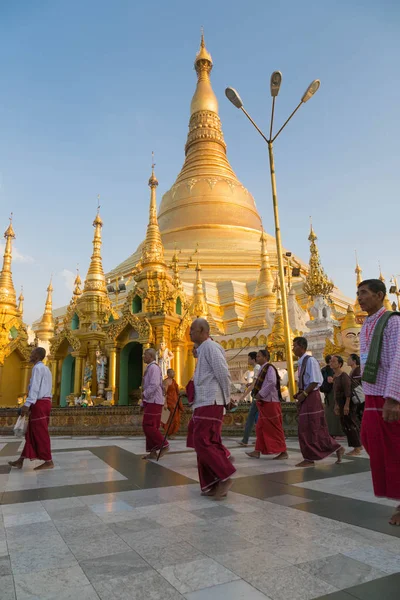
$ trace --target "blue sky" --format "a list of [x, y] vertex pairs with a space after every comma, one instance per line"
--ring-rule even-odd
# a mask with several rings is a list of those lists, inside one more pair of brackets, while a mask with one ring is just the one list
[[266, 146], [242, 115], [223, 97], [226, 85], [238, 88], [249, 112], [267, 130], [270, 107], [269, 78], [273, 69], [283, 71], [283, 82], [277, 105], [276, 122], [281, 123], [295, 106], [310, 81], [318, 77], [322, 81], [319, 93], [300, 110], [276, 144], [276, 165], [284, 245], [307, 261], [309, 218], [312, 214], [325, 271], [344, 292], [354, 297], [354, 251], [356, 247], [365, 276], [377, 276], [379, 259], [387, 281], [393, 273], [400, 273], [399, 246], [399, 113], [400, 81], [398, 75], [400, 8], [395, 0], [280, 1], [205, 0], [201, 2], [155, 0], [141, 3], [127, 0], [24, 0], [0, 3], [1, 94], [0, 99], [0, 227], [4, 231], [12, 210], [17, 238], [13, 270], [16, 289], [24, 285], [26, 321], [31, 321], [42, 313], [50, 273], [54, 272], [55, 306], [70, 301], [70, 278], [78, 262], [84, 277], [91, 252], [92, 223], [100, 193], [103, 219], [103, 258], [106, 271], [128, 256], [143, 238], [147, 221], [148, 187], [152, 149], [156, 154], [159, 198], [173, 183], [183, 163], [190, 102], [195, 86], [193, 60], [198, 49], [200, 27], [204, 25], [206, 44], [214, 59], [213, 86], [220, 103], [220, 111], [230, 162], [242, 182], [254, 195], [266, 229], [273, 234], [273, 225]]

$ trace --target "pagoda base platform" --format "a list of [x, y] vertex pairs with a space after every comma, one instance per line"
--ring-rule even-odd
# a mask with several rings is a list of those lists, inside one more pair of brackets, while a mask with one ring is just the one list
[[[116, 406], [114, 407], [68, 407], [62, 408], [58, 407], [52, 408], [49, 429], [51, 436], [142, 436], [142, 413], [138, 406]], [[224, 418], [223, 429], [223, 436], [239, 436], [243, 431], [250, 405], [241, 405], [236, 411], [227, 413]], [[287, 436], [297, 436], [297, 409], [295, 404], [286, 403], [282, 405], [284, 429]], [[16, 408], [0, 408], [0, 435], [5, 436], [13, 435], [13, 428], [18, 416]], [[186, 406], [181, 419], [181, 426], [177, 435], [186, 435], [188, 423], [192, 415], [192, 410]]]

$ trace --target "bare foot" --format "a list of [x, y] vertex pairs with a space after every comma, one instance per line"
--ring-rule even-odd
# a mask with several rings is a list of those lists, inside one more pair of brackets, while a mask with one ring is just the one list
[[39, 467], [34, 468], [35, 471], [38, 470], [54, 469], [54, 464], [52, 460], [51, 461], [47, 461], [38, 466]]
[[216, 489], [215, 500], [219, 501], [226, 497], [228, 492], [234, 482], [230, 478], [226, 480], [217, 484]]
[[344, 447], [340, 447], [336, 452], [337, 458], [337, 460], [335, 464], [340, 464], [342, 463], [342, 459], [345, 453], [345, 449]]
[[169, 446], [164, 446], [161, 450], [160, 455], [160, 460], [169, 450]]
[[362, 447], [358, 447], [360, 448], [355, 448], [351, 451], [346, 454], [348, 456], [357, 456], [361, 455], [362, 449]]
[[8, 465], [14, 468], [21, 469], [23, 465], [23, 459], [19, 458], [21, 459], [19, 459], [15, 461], [10, 461], [9, 460]]
[[252, 452], [246, 452], [246, 455], [251, 458], [254, 458], [259, 459], [260, 457], [260, 452], [254, 451]]
[[287, 452], [285, 451], [286, 452], [282, 452], [277, 456], [272, 459], [274, 460], [284, 460], [289, 458], [289, 456]]
[[213, 487], [206, 491], [202, 491], [201, 494], [202, 496], [211, 497], [216, 495], [216, 485], [213, 486]]
[[242, 441], [238, 442], [238, 445], [244, 447], [248, 447], [249, 445], [249, 444]]
[[396, 511], [392, 516], [389, 522], [389, 524], [396, 526], [400, 526], [400, 508], [399, 506], [396, 510]]
[[236, 459], [235, 458], [232, 454], [228, 457], [228, 458], [232, 464], [234, 464]]
[[148, 454], [143, 456], [142, 457], [143, 460], [153, 460], [157, 458], [157, 452], [155, 451], [153, 451]]
[[311, 467], [315, 465], [314, 461], [309, 461], [305, 459], [299, 463], [294, 466], [303, 468], [307, 467]]

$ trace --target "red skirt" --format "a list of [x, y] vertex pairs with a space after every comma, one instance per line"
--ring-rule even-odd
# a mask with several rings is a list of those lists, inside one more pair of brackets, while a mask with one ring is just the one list
[[25, 436], [25, 444], [21, 456], [23, 458], [33, 460], [42, 460], [47, 462], [52, 460], [50, 438], [48, 428], [52, 402], [50, 398], [42, 398], [31, 405], [29, 413], [29, 420], [27, 430]]
[[193, 424], [194, 446], [196, 450], [201, 491], [207, 491], [217, 483], [230, 478], [236, 471], [228, 457], [229, 452], [223, 445], [221, 439], [221, 431], [223, 416], [223, 406], [215, 405], [196, 407], [193, 416]]
[[270, 402], [258, 401], [257, 406], [259, 413], [259, 417], [256, 426], [256, 440], [255, 451], [265, 455], [272, 454], [279, 454], [287, 450], [283, 427], [282, 412], [280, 402]]
[[[163, 405], [160, 404], [150, 403], [143, 401], [144, 411], [142, 426], [146, 439], [146, 452], [159, 451], [163, 446], [164, 437], [160, 431], [161, 420], [161, 416]], [[166, 440], [164, 447], [169, 445]]]
[[187, 442], [186, 444], [188, 448], [194, 448], [194, 425], [193, 416], [192, 416], [188, 424], [187, 437]]
[[400, 422], [385, 422], [382, 417], [383, 406], [385, 401], [382, 396], [372, 396], [366, 395], [365, 406], [362, 423], [361, 436], [362, 443], [370, 457], [370, 461], [373, 484], [375, 495], [379, 497], [384, 497], [396, 500], [400, 500]]
[[300, 406], [298, 418], [298, 434], [301, 451], [304, 459], [310, 461], [316, 461], [321, 460], [332, 454], [340, 448], [340, 445], [330, 436], [327, 425], [319, 391], [315, 390], [309, 394]]

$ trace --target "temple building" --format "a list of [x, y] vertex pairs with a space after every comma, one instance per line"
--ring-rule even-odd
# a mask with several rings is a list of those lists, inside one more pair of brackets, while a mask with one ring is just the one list
[[[275, 239], [265, 231], [253, 197], [239, 181], [228, 160], [216, 98], [209, 79], [213, 64], [202, 35], [200, 49], [195, 60], [197, 83], [191, 105], [184, 164], [173, 186], [163, 196], [157, 213], [157, 189], [159, 184], [153, 167], [149, 181], [150, 195], [148, 224], [145, 237], [134, 253], [105, 275], [102, 263], [102, 220], [98, 211], [94, 221], [93, 250], [84, 283], [78, 272], [70, 304], [57, 310], [52, 307], [52, 281], [48, 287], [43, 315], [33, 326], [36, 340], [30, 340], [22, 318], [23, 296], [18, 307], [11, 272], [11, 244], [15, 236], [11, 223], [6, 232], [6, 247], [0, 281], [0, 405], [15, 405], [16, 399], [26, 393], [29, 371], [30, 344], [40, 344], [48, 349], [47, 361], [53, 375], [53, 403], [61, 406], [72, 405], [78, 400], [86, 404], [132, 404], [139, 398], [143, 371], [143, 348], [154, 346], [163, 372], [172, 364], [179, 385], [185, 385], [192, 375], [194, 368], [189, 331], [191, 321], [201, 315], [209, 320], [213, 338], [225, 348], [233, 380], [240, 381], [247, 366], [247, 353], [259, 347], [269, 347], [278, 366], [286, 367], [281, 300], [282, 293], [288, 294], [290, 324], [293, 335], [306, 334], [314, 318], [311, 311], [321, 275], [315, 232], [310, 233], [311, 248], [309, 264], [290, 254], [286, 255], [287, 290], [280, 290], [277, 281], [277, 261]], [[342, 319], [354, 330], [353, 318], [347, 306], [355, 304], [329, 281], [328, 302], [338, 328]], [[13, 384], [5, 392], [4, 377]], [[330, 342], [338, 347], [339, 339], [335, 341], [332, 334]], [[355, 306], [356, 319], [363, 318]]]

